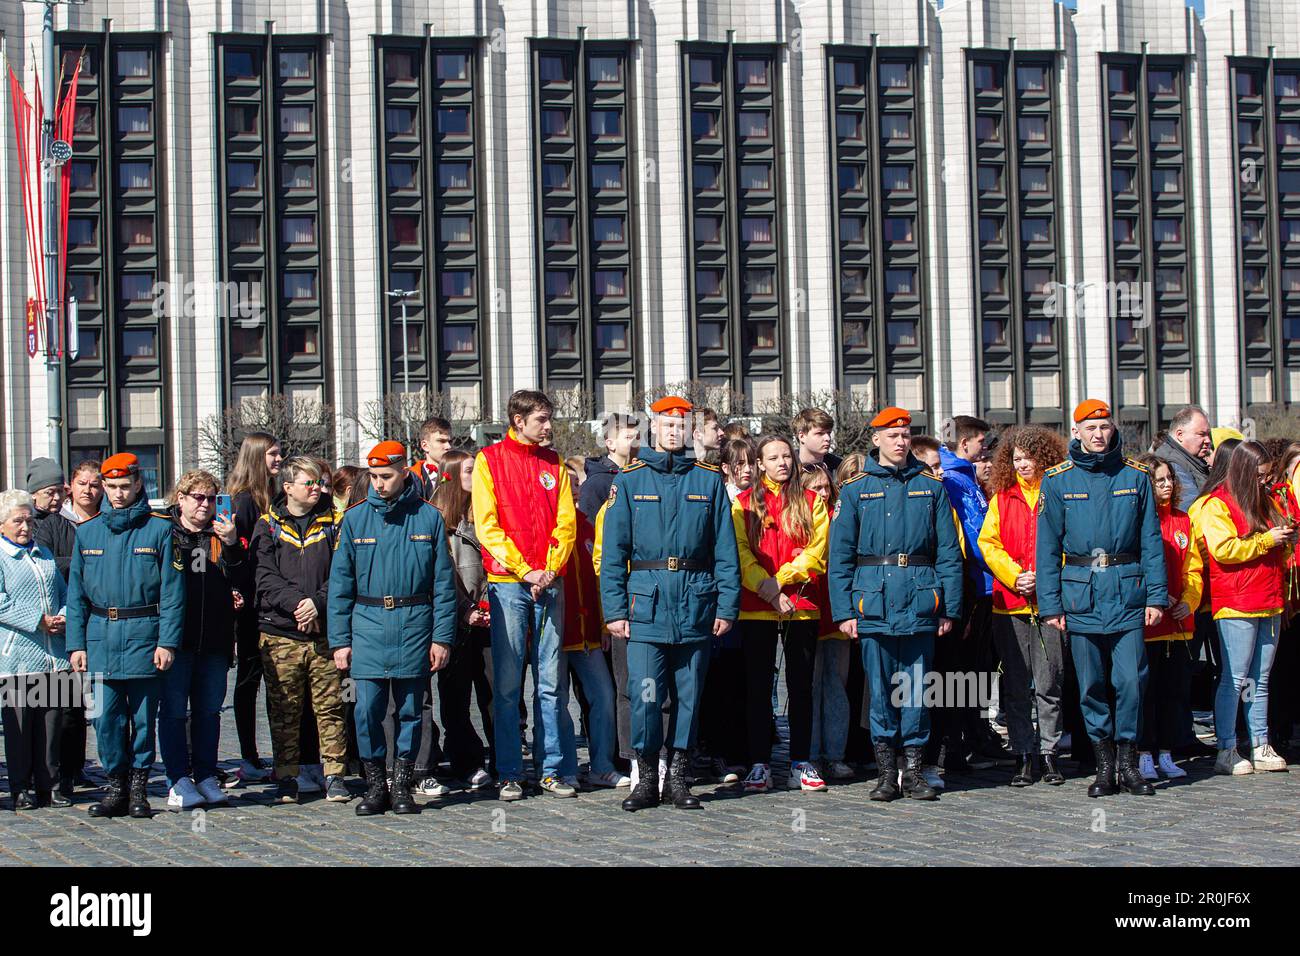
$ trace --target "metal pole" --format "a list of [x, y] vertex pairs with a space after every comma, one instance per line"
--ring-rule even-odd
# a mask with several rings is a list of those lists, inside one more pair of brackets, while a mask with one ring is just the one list
[[404, 392], [409, 395], [409, 350], [406, 297], [407, 293], [403, 290], [400, 295], [403, 348], [403, 374]]
[[59, 287], [58, 264], [59, 260], [57, 219], [58, 199], [55, 187], [58, 169], [53, 160], [51, 149], [54, 139], [54, 124], [56, 104], [56, 71], [54, 37], [54, 8], [56, 0], [44, 0], [43, 35], [43, 88], [44, 120], [41, 133], [42, 176], [44, 189], [45, 229], [44, 243], [46, 308], [46, 358], [48, 418], [47, 455], [63, 467], [61, 358], [58, 353]]

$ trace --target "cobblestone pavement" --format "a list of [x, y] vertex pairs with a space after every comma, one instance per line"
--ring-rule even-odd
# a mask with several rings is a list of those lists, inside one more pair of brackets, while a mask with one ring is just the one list
[[[8, 865], [388, 865], [633, 864], [666, 865], [948, 864], [1293, 865], [1300, 860], [1300, 765], [1289, 772], [1232, 778], [1212, 775], [1210, 759], [1199, 759], [1183, 781], [1160, 783], [1154, 797], [1085, 798], [1088, 779], [1074, 775], [1064, 786], [1012, 789], [1006, 768], [951, 776], [939, 802], [869, 803], [867, 780], [834, 786], [824, 793], [787, 792], [746, 795], [731, 787], [696, 786], [705, 808], [694, 813], [663, 808], [628, 815], [618, 805], [627, 791], [597, 790], [569, 800], [536, 794], [519, 803], [501, 804], [491, 792], [419, 799], [425, 809], [419, 816], [358, 818], [352, 804], [331, 804], [311, 794], [301, 806], [273, 805], [269, 783], [232, 791], [231, 805], [197, 813], [164, 812], [166, 789], [159, 764], [149, 787], [155, 814], [152, 820], [90, 820], [85, 810], [95, 791], [81, 790], [75, 807], [14, 813], [0, 808], [0, 863]], [[235, 767], [233, 714], [227, 708], [222, 720], [222, 767]], [[773, 770], [781, 783], [787, 768], [780, 749]], [[271, 754], [263, 712], [260, 727], [263, 755]]]

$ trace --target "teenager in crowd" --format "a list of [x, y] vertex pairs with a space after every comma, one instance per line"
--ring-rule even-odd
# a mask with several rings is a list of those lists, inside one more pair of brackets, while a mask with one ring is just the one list
[[797, 467], [802, 469], [812, 466], [824, 465], [832, 474], [842, 462], [842, 458], [832, 453], [834, 420], [828, 413], [820, 409], [804, 408], [791, 420], [791, 431], [795, 438], [797, 454]]
[[721, 470], [729, 497], [733, 502], [739, 494], [752, 486], [757, 467], [755, 449], [752, 441], [747, 438], [733, 438], [726, 441], [721, 451]]
[[752, 440], [752, 436], [743, 421], [731, 421], [722, 427], [722, 441], [724, 444], [729, 441], [740, 439]]
[[814, 580], [825, 573], [829, 519], [823, 499], [800, 483], [794, 451], [787, 438], [767, 434], [755, 445], [761, 479], [737, 497], [731, 506], [741, 570], [741, 640], [746, 672], [745, 713], [751, 770], [745, 781], [745, 790], [758, 793], [770, 789], [772, 679], [779, 640], [784, 650], [790, 730], [790, 789], [825, 790], [825, 782], [811, 761], [812, 685], [820, 617]]
[[[1259, 443], [1245, 440], [1232, 449], [1223, 479], [1209, 480], [1193, 507], [1192, 520], [1197, 539], [1204, 542], [1208, 590], [1219, 638], [1222, 671], [1215, 699], [1215, 725], [1219, 751], [1214, 771], [1231, 776], [1286, 768], [1286, 764], [1269, 743], [1267, 723], [1269, 679], [1284, 600], [1284, 575], [1290, 549], [1296, 543], [1296, 530], [1269, 497], [1267, 485], [1272, 473], [1266, 451]], [[1239, 754], [1236, 723], [1239, 702], [1243, 704], [1250, 737], [1250, 758]], [[1225, 453], [1221, 444], [1214, 450], [1216, 467]], [[1251, 693], [1243, 693], [1248, 681]]]
[[[1297, 678], [1300, 678], [1300, 658], [1296, 644], [1300, 636], [1297, 614], [1300, 610], [1300, 550], [1293, 549], [1287, 563], [1284, 578], [1284, 596], [1285, 602], [1277, 648], [1270, 677], [1269, 724], [1271, 745], [1285, 756], [1290, 749], [1294, 724], [1297, 716], [1297, 700], [1300, 695]], [[1280, 440], [1273, 454], [1274, 466], [1271, 481], [1271, 495], [1284, 515], [1293, 522], [1300, 522], [1300, 501], [1297, 497], [1297, 473], [1300, 469], [1300, 442]]]
[[1201, 553], [1193, 537], [1190, 516], [1175, 505], [1183, 499], [1178, 475], [1170, 461], [1152, 454], [1137, 455], [1136, 460], [1149, 469], [1155, 496], [1165, 554], [1165, 563], [1170, 605], [1161, 623], [1145, 628], [1148, 677], [1143, 703], [1143, 722], [1139, 742], [1139, 770], [1144, 778], [1155, 781], [1162, 774], [1169, 778], [1185, 777], [1187, 773], [1174, 762], [1173, 750], [1184, 737], [1180, 704], [1190, 677], [1190, 642], [1194, 634], [1195, 613], [1200, 604], [1203, 587], [1203, 565]]
[[[1001, 705], [1007, 717], [1011, 748], [1018, 760], [1010, 785], [1020, 787], [1032, 785], [1040, 772], [1044, 783], [1059, 785], [1065, 780], [1055, 762], [1062, 729], [1061, 702], [1064, 674], [1064, 638], [1061, 631], [1043, 626], [1037, 612], [1035, 560], [1037, 507], [1043, 472], [1066, 459], [1066, 442], [1054, 431], [1034, 425], [1015, 429], [1002, 438], [992, 464], [991, 497], [978, 541], [979, 549], [994, 577], [992, 596], [993, 638], [1002, 660]], [[1038, 728], [1034, 730], [1033, 713], [1037, 710]]]
[[713, 408], [702, 407], [695, 410], [692, 437], [694, 453], [697, 459], [716, 464], [720, 455], [724, 437], [717, 412]]
[[[262, 764], [256, 741], [256, 710], [258, 689], [263, 677], [257, 612], [251, 591], [236, 618], [236, 669], [233, 708], [242, 761], [227, 785], [270, 780], [270, 773]], [[274, 499], [282, 494], [275, 485], [283, 462], [282, 448], [276, 437], [264, 432], [251, 432], [243, 439], [226, 483], [230, 495], [238, 540], [246, 549], [250, 547], [255, 527], [261, 516], [270, 510]]]
[[352, 491], [364, 469], [350, 465], [345, 465], [338, 468], [334, 473], [331, 489], [335, 510], [340, 512], [345, 511], [351, 502]]
[[[819, 609], [818, 639], [813, 673], [810, 759], [818, 768], [824, 780], [847, 780], [854, 776], [853, 770], [844, 761], [849, 724], [849, 698], [846, 690], [852, 642], [836, 626], [830, 612], [827, 579], [823, 573], [813, 581], [814, 601]], [[800, 472], [802, 487], [816, 494], [829, 514], [833, 512], [839, 495], [836, 486], [824, 465]]]
[[620, 414], [611, 414], [605, 419], [602, 429], [606, 455], [584, 459], [585, 479], [578, 493], [578, 510], [594, 524], [598, 511], [607, 499], [609, 488], [618, 472], [635, 458], [640, 447], [641, 435], [641, 424], [638, 417]]

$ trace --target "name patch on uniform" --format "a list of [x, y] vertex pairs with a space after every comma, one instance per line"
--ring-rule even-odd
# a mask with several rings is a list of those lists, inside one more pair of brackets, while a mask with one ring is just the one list
[[859, 493], [859, 500], [874, 499], [885, 497], [885, 494], [882, 490], [881, 492]]
[[83, 557], [90, 556], [103, 556], [103, 549], [81, 549], [81, 554]]
[[908, 497], [933, 496], [933, 492], [928, 489], [924, 490], [910, 490], [908, 493]]
[[432, 541], [432, 535], [426, 534], [413, 534], [409, 536], [409, 540], [418, 542], [423, 541]]
[[660, 497], [657, 495], [635, 494], [632, 497], [637, 501], [659, 501]]
[[1117, 489], [1112, 492], [1113, 496], [1138, 495], [1138, 488], [1127, 488], [1125, 489]]
[[693, 501], [710, 502], [711, 500], [710, 496], [698, 494], [687, 494], [686, 496], [687, 500]]
[[154, 555], [158, 554], [157, 549], [150, 547], [135, 547], [132, 553], [139, 555]]
[[1086, 500], [1089, 498], [1089, 494], [1085, 492], [1081, 493], [1066, 493], [1062, 495], [1064, 500]]
[[353, 544], [376, 544], [376, 539], [372, 537], [367, 538], [353, 538], [352, 540]]

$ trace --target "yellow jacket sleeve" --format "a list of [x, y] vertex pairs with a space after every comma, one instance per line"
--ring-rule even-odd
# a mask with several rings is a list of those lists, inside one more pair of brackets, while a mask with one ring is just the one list
[[476, 536], [481, 545], [511, 574], [520, 579], [533, 569], [528, 566], [520, 552], [499, 524], [494, 487], [488, 464], [484, 455], [480, 452], [477, 457], [473, 471], [472, 484], [472, 504]]
[[1200, 549], [1194, 535], [1193, 540], [1188, 548], [1183, 571], [1184, 585], [1181, 599], [1194, 614], [1200, 606], [1204, 589], [1204, 580], [1203, 576], [1204, 564]]
[[601, 558], [604, 516], [608, 502], [607, 500], [599, 509], [594, 522], [594, 531], [592, 557], [593, 564], [596, 577], [599, 578], [601, 570]]
[[741, 570], [741, 580], [743, 587], [756, 593], [758, 588], [769, 576], [766, 571], [757, 561], [751, 550], [746, 525], [746, 511], [738, 502], [732, 501], [731, 512]]
[[562, 461], [558, 470], [559, 480], [556, 524], [553, 534], [556, 544], [549, 549], [546, 569], [557, 573], [563, 570], [567, 564], [576, 542], [577, 532], [576, 508], [567, 468]]
[[1013, 560], [1002, 544], [1000, 534], [1000, 512], [997, 495], [989, 500], [989, 506], [978, 539], [978, 546], [988, 568], [1003, 585], [1014, 590], [1016, 579], [1023, 570], [1019, 563]]
[[960, 518], [956, 510], [950, 507], [950, 511], [956, 530], [958, 540], [964, 560], [969, 558], [969, 554], [965, 532]]
[[812, 527], [809, 541], [800, 554], [779, 568], [775, 576], [781, 587], [808, 581], [811, 576], [824, 573], [826, 569], [826, 565], [829, 531], [829, 518], [823, 499], [817, 495], [812, 507]]
[[1205, 500], [1196, 517], [1198, 535], [1203, 536], [1210, 554], [1221, 564], [1232, 564], [1241, 563], [1260, 557], [1271, 549], [1272, 537], [1268, 532], [1261, 532], [1244, 537], [1239, 537], [1227, 506], [1221, 499], [1212, 498]]

